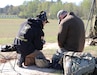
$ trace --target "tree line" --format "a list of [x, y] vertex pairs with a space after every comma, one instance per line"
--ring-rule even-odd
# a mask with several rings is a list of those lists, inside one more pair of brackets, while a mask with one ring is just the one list
[[[91, 4], [93, 0], [84, 0], [78, 5], [77, 5], [73, 3], [69, 3], [65, 2], [67, 3], [62, 3], [62, 1], [61, 0], [57, 0], [55, 3], [53, 0], [49, 1], [43, 0], [34, 0], [32, 1], [24, 1], [24, 3], [23, 4], [18, 6], [8, 5], [3, 8], [0, 8], [0, 15], [16, 15], [20, 17], [21, 18], [35, 17], [41, 10], [45, 10], [47, 13], [48, 18], [52, 19], [56, 19], [57, 17], [56, 18], [57, 12], [61, 9], [63, 9], [69, 12], [73, 12], [80, 17], [85, 19], [86, 18], [88, 17], [90, 11], [91, 5]], [[97, 14], [97, 9], [96, 12]]]

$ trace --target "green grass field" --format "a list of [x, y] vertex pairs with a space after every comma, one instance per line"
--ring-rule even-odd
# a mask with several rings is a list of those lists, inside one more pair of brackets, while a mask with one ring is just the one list
[[[15, 37], [19, 29], [21, 23], [27, 20], [25, 19], [0, 19], [0, 45], [7, 44], [12, 44]], [[58, 26], [58, 21], [56, 20], [49, 20], [50, 23], [46, 24], [44, 28], [45, 36], [46, 43], [47, 42], [52, 43], [57, 42], [57, 38]], [[94, 51], [93, 53], [95, 53], [96, 52], [97, 54], [96, 50], [97, 48], [96, 46], [93, 46], [89, 47], [85, 47], [85, 51], [89, 52]], [[87, 20], [86, 22], [84, 19], [84, 24], [86, 25]], [[53, 51], [51, 50], [49, 50], [49, 53]]]
[[8, 44], [13, 42], [13, 40], [15, 37], [18, 31], [18, 29], [20, 25], [23, 21], [26, 21], [23, 19], [0, 19], [0, 44]]
[[[12, 44], [17, 33], [19, 29], [21, 23], [27, 20], [25, 19], [0, 19], [0, 45], [11, 44]], [[50, 23], [46, 24], [44, 28], [45, 36], [45, 38], [46, 42], [53, 43], [57, 42], [57, 38], [58, 26], [58, 21], [56, 20], [50, 20], [49, 19]], [[95, 56], [97, 56], [97, 50], [96, 52], [97, 46], [88, 46], [84, 48], [85, 53], [86, 52], [89, 52], [93, 54]], [[46, 57], [51, 59], [53, 54], [55, 53], [56, 49], [48, 49], [46, 50], [42, 50], [44, 54]], [[58, 71], [53, 73], [56, 75], [59, 75], [63, 72]], [[84, 22], [86, 26], [86, 21], [84, 21]]]
[[[21, 23], [27, 20], [25, 19], [0, 19], [0, 44], [12, 43], [14, 38], [15, 38], [16, 35], [19, 29]], [[44, 28], [45, 35], [45, 39], [47, 42], [51, 42], [52, 43], [57, 41], [57, 37], [58, 27], [58, 21], [56, 20], [49, 20], [50, 23], [46, 24]], [[85, 20], [84, 22], [86, 22]]]
[[[23, 19], [0, 19], [0, 44], [5, 44], [12, 43], [14, 38], [15, 38], [15, 37], [17, 33], [21, 23], [27, 20]], [[43, 30], [44, 30], [45, 34], [45, 40], [48, 42], [56, 42], [57, 33], [58, 29], [58, 25], [57, 20], [50, 20], [49, 19], [50, 23], [46, 24]]]

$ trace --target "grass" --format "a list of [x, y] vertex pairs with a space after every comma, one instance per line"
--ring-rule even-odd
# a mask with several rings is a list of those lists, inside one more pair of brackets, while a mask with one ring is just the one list
[[[9, 44], [13, 43], [13, 41], [19, 29], [21, 23], [27, 20], [25, 19], [0, 19], [0, 42], [1, 46], [3, 44]], [[45, 37], [46, 42], [52, 43], [57, 42], [57, 38], [58, 28], [58, 21], [56, 20], [49, 20], [50, 23], [49, 23], [45, 25], [43, 31], [44, 29]], [[97, 49], [94, 45], [93, 47], [87, 47], [86, 46], [85, 51], [92, 50], [90, 51], [95, 51], [95, 49]], [[85, 20], [84, 19], [85, 28], [86, 26], [87, 21]], [[88, 29], [89, 31], [89, 28]]]
[[50, 23], [46, 24], [44, 29], [45, 35], [45, 39], [47, 42], [51, 42], [52, 43], [58, 41], [56, 40], [58, 31], [58, 25], [57, 20], [50, 20], [49, 19]]
[[25, 19], [0, 19], [0, 44], [12, 43], [15, 36], [16, 36], [18, 29], [20, 25], [24, 20]]
[[96, 51], [97, 47], [97, 46], [87, 46], [86, 48], [85, 46], [84, 52], [88, 52], [92, 54], [93, 56], [97, 57], [97, 49]]
[[[0, 19], [0, 42], [1, 46], [3, 44], [9, 44], [13, 43], [13, 41], [19, 29], [21, 23], [27, 20], [25, 19]], [[44, 26], [44, 30], [43, 28], [45, 34], [45, 38], [46, 42], [52, 43], [57, 42], [57, 38], [58, 28], [58, 21], [56, 20], [49, 20], [50, 23], [49, 23]], [[86, 51], [90, 49], [93, 50], [96, 48], [94, 47], [89, 47], [89, 49], [85, 48]], [[84, 20], [85, 28], [87, 23], [87, 22], [88, 21]], [[89, 28], [88, 29], [89, 31]]]
[[[25, 21], [27, 19], [0, 19], [0, 44], [12, 43], [13, 39], [14, 39], [19, 29], [21, 23]], [[49, 20], [50, 23], [49, 23], [45, 25], [43, 31], [44, 29], [45, 35], [45, 40], [48, 42], [52, 42], [50, 43], [57, 42], [57, 38], [58, 28], [58, 21], [56, 20]], [[84, 20], [85, 25], [86, 23], [86, 21]]]
[[[25, 19], [0, 19], [0, 44], [12, 43], [14, 38], [15, 38], [16, 35], [19, 29], [21, 23], [25, 21]], [[45, 40], [48, 42], [56, 42], [56, 39], [57, 35], [56, 37], [58, 29], [57, 20], [50, 20], [49, 19], [50, 23], [46, 24], [44, 28], [45, 36]]]
[[[0, 19], [0, 45], [1, 45], [5, 44], [3, 45], [8, 44], [12, 44], [15, 37], [19, 29], [21, 23], [25, 21], [25, 19]], [[58, 21], [56, 20], [50, 20], [49, 19], [50, 23], [46, 24], [44, 28], [45, 36], [45, 38], [46, 42], [53, 43], [57, 42], [57, 38], [58, 28]], [[86, 48], [85, 46], [84, 52], [89, 52], [96, 56], [97, 56], [97, 50], [96, 52], [97, 46], [87, 46]], [[53, 54], [56, 52], [56, 48], [54, 49], [52, 49], [42, 50], [45, 55], [46, 56], [50, 58], [51, 59]], [[59, 71], [55, 72], [54, 73], [54, 74], [59, 75], [60, 75], [61, 72]], [[84, 20], [85, 26], [86, 24], [86, 22], [88, 22]]]

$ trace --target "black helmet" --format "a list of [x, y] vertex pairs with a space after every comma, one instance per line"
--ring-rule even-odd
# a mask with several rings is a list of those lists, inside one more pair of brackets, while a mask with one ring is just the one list
[[41, 11], [39, 15], [36, 16], [42, 20], [42, 21], [46, 21], [46, 23], [50, 23], [49, 22], [47, 19], [46, 12], [45, 11]]

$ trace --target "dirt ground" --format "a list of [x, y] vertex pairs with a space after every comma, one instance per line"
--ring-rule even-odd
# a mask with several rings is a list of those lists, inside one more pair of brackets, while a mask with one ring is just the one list
[[[4, 64], [3, 64], [0, 66], [1, 72], [0, 75], [57, 75], [55, 73], [57, 73], [57, 70], [54, 70], [54, 69], [49, 69], [49, 68], [39, 68], [35, 66], [25, 66], [24, 68], [21, 68], [16, 65], [14, 67], [15, 61], [13, 60], [13, 61], [7, 62], [4, 67], [3, 66]], [[2, 70], [2, 68], [4, 69]], [[2, 66], [2, 67], [1, 67]]]
[[[15, 59], [17, 55], [16, 52], [1, 52], [0, 55], [0, 59], [1, 57], [0, 62], [2, 62], [4, 63], [0, 63], [0, 75], [62, 75], [62, 71], [54, 70], [56, 69], [46, 68], [40, 68], [34, 65], [30, 66], [24, 66], [24, 68], [21, 68], [16, 65], [17, 59]], [[48, 43], [46, 44], [45, 44], [43, 49], [45, 50], [48, 49], [57, 49], [58, 48], [57, 43], [54, 43], [50, 44], [52, 43]], [[5, 60], [4, 59], [7, 59], [7, 61]], [[1, 59], [3, 58], [3, 61]]]
[[[5, 63], [0, 63], [0, 75], [63, 75], [62, 72], [62, 71], [55, 70], [50, 68], [39, 68], [35, 66], [24, 66], [24, 68], [21, 68], [16, 65], [16, 61], [18, 60], [13, 58], [16, 58], [16, 52], [7, 52], [5, 53], [0, 53], [0, 56], [5, 58], [8, 59]], [[58, 49], [59, 48], [57, 44], [58, 43], [46, 43], [44, 46], [43, 50], [44, 48], [44, 50], [49, 49]], [[86, 42], [85, 46], [88, 46], [88, 42]], [[13, 59], [13, 60], [10, 61], [10, 59]]]
[[34, 65], [30, 66], [25, 66], [22, 68], [21, 68], [16, 65], [17, 59], [12, 59], [14, 60], [8, 60], [5, 62], [0, 64], [0, 75], [62, 75], [62, 71], [60, 71], [50, 68], [40, 68]]

